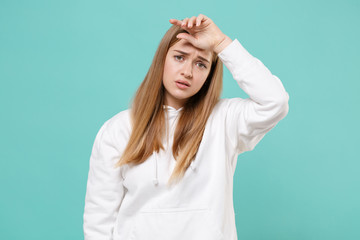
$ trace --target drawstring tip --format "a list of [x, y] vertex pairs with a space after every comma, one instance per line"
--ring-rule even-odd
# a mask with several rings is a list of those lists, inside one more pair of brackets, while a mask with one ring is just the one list
[[158, 180], [157, 179], [153, 179], [153, 183], [154, 185], [158, 185]]
[[193, 162], [193, 160], [190, 165], [190, 167], [194, 172], [196, 170], [196, 166], [195, 165]]

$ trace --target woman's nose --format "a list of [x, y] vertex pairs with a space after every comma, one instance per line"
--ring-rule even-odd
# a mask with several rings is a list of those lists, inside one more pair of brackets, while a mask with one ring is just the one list
[[189, 78], [193, 77], [192, 76], [192, 63], [189, 63], [185, 64], [185, 65], [182, 71], [183, 71], [183, 73], [184, 77]]

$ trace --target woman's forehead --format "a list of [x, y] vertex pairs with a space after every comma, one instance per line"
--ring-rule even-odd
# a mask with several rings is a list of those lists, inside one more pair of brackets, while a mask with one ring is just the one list
[[198, 51], [202, 56], [210, 58], [211, 54], [211, 52], [207, 50], [201, 49], [194, 46], [188, 41], [184, 39], [182, 39], [179, 41], [170, 48], [172, 50], [182, 50], [186, 52]]

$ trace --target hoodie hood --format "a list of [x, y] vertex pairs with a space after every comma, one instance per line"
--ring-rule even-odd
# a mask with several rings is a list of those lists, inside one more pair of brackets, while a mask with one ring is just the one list
[[[170, 138], [172, 144], [173, 135], [176, 125], [178, 118], [180, 114], [183, 109], [183, 107], [176, 109], [173, 107], [166, 105], [162, 105], [165, 110], [165, 120], [166, 120], [169, 127], [170, 136], [168, 136], [168, 132], [166, 132], [166, 136]], [[154, 166], [154, 176], [153, 183], [154, 185], [158, 185], [158, 166], [159, 154], [158, 152], [154, 152], [154, 162], [153, 160]], [[193, 160], [190, 165], [190, 168], [194, 171], [197, 169]], [[168, 145], [165, 147], [170, 148], [172, 146]]]

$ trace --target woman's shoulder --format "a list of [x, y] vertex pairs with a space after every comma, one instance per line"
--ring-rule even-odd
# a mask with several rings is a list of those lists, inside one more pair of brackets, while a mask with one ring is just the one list
[[131, 131], [131, 126], [130, 109], [126, 109], [119, 112], [114, 115], [104, 122], [101, 128], [102, 128], [111, 135], [116, 138], [127, 137], [130, 135]]
[[123, 110], [117, 113], [107, 120], [107, 123], [108, 121], [110, 125], [118, 126], [116, 125], [127, 123], [125, 122], [130, 122], [130, 109], [125, 109], [127, 110]]

